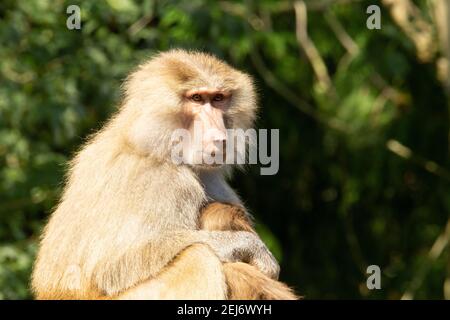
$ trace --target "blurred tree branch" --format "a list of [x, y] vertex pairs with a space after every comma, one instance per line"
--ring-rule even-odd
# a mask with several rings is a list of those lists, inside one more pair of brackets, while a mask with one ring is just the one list
[[330, 77], [326, 66], [322, 58], [313, 42], [309, 39], [307, 32], [307, 9], [304, 1], [295, 1], [294, 5], [296, 21], [296, 35], [299, 45], [304, 51], [312, 66], [315, 73], [320, 86], [323, 91], [328, 91], [332, 88]]
[[301, 98], [293, 91], [287, 86], [282, 83], [269, 69], [264, 63], [257, 49], [250, 52], [250, 56], [253, 63], [258, 72], [267, 84], [279, 94], [292, 104], [294, 106], [305, 114], [313, 118], [318, 122], [323, 123], [329, 127], [340, 131], [345, 132], [347, 129], [340, 121], [329, 119], [320, 114], [308, 103]]
[[450, 50], [450, 25], [449, 21], [450, 17], [450, 8], [449, 4], [447, 0], [436, 0], [432, 2], [434, 9], [434, 15], [437, 32], [438, 36], [441, 55], [437, 61], [437, 70], [439, 79], [444, 85], [446, 89], [448, 94], [450, 94], [450, 79], [449, 72]]
[[341, 59], [338, 65], [338, 69], [342, 71], [348, 67], [354, 57], [358, 55], [360, 51], [358, 46], [355, 42], [347, 32], [343, 26], [333, 13], [329, 10], [327, 10], [324, 16], [327, 22], [341, 44], [345, 48], [347, 52]]
[[[349, 133], [351, 131], [346, 124], [337, 119], [327, 117], [321, 114], [311, 105], [302, 99], [279, 79], [265, 64], [256, 47], [255, 50], [250, 50], [250, 56], [253, 63], [258, 72], [269, 86], [277, 92], [303, 113], [313, 118], [317, 121], [333, 129], [343, 132]], [[316, 74], [324, 86], [331, 86], [331, 79], [321, 56], [306, 32], [307, 18], [307, 8], [304, 1], [294, 1], [294, 10], [296, 14], [296, 35], [301, 47], [303, 47]], [[390, 151], [405, 159], [410, 160], [423, 168], [428, 172], [444, 179], [450, 180], [450, 173], [443, 167], [431, 160], [416, 155], [410, 150], [409, 157], [399, 151], [401, 144], [397, 140], [386, 140], [386, 148]], [[248, 11], [248, 7], [242, 6], [237, 6], [233, 3], [221, 0], [220, 5], [226, 12], [242, 17], [254, 29], [258, 31], [265, 30], [265, 22], [257, 14]], [[375, 103], [373, 111], [375, 115], [382, 107], [387, 99], [397, 101], [403, 97], [397, 90], [392, 87], [387, 85], [380, 75], [376, 73], [373, 79], [378, 79], [376, 82], [381, 93]], [[339, 41], [350, 54], [354, 55], [359, 52], [359, 48], [347, 33], [338, 20], [329, 13], [328, 20]], [[416, 9], [411, 9], [413, 13], [417, 14]], [[423, 22], [418, 17], [420, 26]], [[386, 1], [394, 1], [396, 4], [396, 0], [383, 0]], [[292, 4], [292, 2], [285, 2], [281, 5], [288, 3]], [[324, 1], [323, 3], [330, 3], [330, 1]]]
[[391, 139], [386, 142], [387, 149], [402, 158], [409, 160], [423, 168], [425, 170], [446, 180], [450, 181], [450, 172], [446, 169], [435, 162], [417, 155], [409, 148], [402, 144], [398, 140]]
[[407, 37], [412, 40], [416, 48], [418, 59], [424, 62], [428, 62], [432, 60], [437, 50], [434, 31], [432, 25], [425, 20], [420, 11], [410, 0], [382, 0], [383, 3], [390, 11], [392, 18], [403, 31]]
[[437, 238], [428, 253], [427, 259], [428, 259], [416, 273], [416, 274], [411, 281], [407, 289], [400, 299], [405, 300], [410, 300], [414, 298], [415, 292], [419, 289], [423, 282], [425, 277], [428, 272], [430, 267], [439, 257], [447, 246], [450, 240], [450, 219], [449, 219], [444, 230]]

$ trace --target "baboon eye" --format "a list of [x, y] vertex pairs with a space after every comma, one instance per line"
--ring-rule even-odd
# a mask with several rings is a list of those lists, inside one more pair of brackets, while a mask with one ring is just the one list
[[224, 99], [224, 95], [222, 94], [216, 94], [213, 98], [214, 101], [222, 101]]
[[191, 97], [192, 100], [196, 102], [201, 102], [202, 100], [202, 98], [200, 94], [193, 94]]

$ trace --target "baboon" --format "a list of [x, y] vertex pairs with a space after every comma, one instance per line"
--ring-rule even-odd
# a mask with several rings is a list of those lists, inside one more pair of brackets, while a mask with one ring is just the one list
[[[45, 227], [32, 276], [32, 287], [37, 299], [295, 299], [294, 295], [287, 286], [277, 281], [279, 266], [274, 257], [251, 227], [250, 217], [239, 198], [225, 181], [224, 175], [230, 166], [205, 163], [209, 156], [224, 157], [228, 129], [246, 129], [252, 127], [257, 107], [255, 90], [250, 77], [209, 54], [179, 50], [173, 50], [158, 54], [132, 72], [125, 82], [123, 103], [101, 130], [91, 136], [72, 160], [61, 199]], [[199, 127], [204, 130], [199, 139], [189, 142], [181, 155], [181, 164], [173, 159], [173, 131], [182, 128], [195, 135]]]

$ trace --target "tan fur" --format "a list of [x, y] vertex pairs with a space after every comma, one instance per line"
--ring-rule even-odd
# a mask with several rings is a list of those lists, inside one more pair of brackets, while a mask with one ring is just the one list
[[[222, 264], [217, 257], [207, 246], [198, 244], [187, 249], [156, 278], [148, 281], [131, 289], [117, 299], [218, 299], [241, 300], [295, 300], [300, 298], [288, 286], [281, 282], [271, 279], [249, 264], [239, 262]], [[224, 203], [214, 202], [203, 208], [200, 218], [200, 228], [208, 230], [243, 230], [254, 232], [251, 220], [243, 207]], [[206, 288], [207, 297], [199, 288]], [[209, 275], [206, 279], [205, 274]]]
[[207, 245], [197, 244], [186, 249], [177, 257], [173, 263], [166, 267], [158, 277], [149, 280], [130, 289], [118, 297], [119, 300], [147, 300], [151, 299], [190, 300], [206, 299], [217, 300], [223, 300], [227, 298], [227, 288], [222, 264], [215, 254], [211, 251]]
[[[288, 286], [278, 281], [271, 279], [258, 270], [254, 267], [245, 263], [238, 262], [234, 263], [224, 263], [224, 271], [228, 289], [227, 298], [231, 300], [243, 299], [248, 300], [295, 300], [299, 298], [295, 294]], [[203, 211], [200, 220], [201, 229], [214, 230], [244, 230], [254, 233], [253, 224], [244, 208], [239, 206], [215, 202], [208, 205]]]
[[218, 255], [225, 257], [236, 251], [258, 249], [254, 263], [267, 274], [273, 276], [278, 272], [276, 263], [258, 238], [249, 232], [237, 231], [215, 231], [199, 230], [199, 212], [208, 201], [218, 201], [241, 205], [239, 198], [226, 183], [223, 169], [206, 170], [175, 164], [170, 159], [170, 140], [173, 130], [184, 126], [183, 104], [179, 94], [197, 86], [220, 88], [232, 92], [232, 106], [224, 113], [229, 128], [248, 128], [252, 126], [256, 110], [256, 96], [250, 77], [208, 54], [178, 50], [172, 50], [157, 55], [139, 67], [127, 79], [124, 85], [124, 100], [118, 111], [100, 131], [90, 137], [71, 162], [62, 197], [44, 229], [32, 276], [32, 288], [37, 299], [107, 299], [133, 297], [152, 298], [156, 295], [145, 296], [145, 288], [159, 286], [169, 275], [167, 270], [189, 270], [194, 282], [186, 283], [183, 279], [185, 272], [170, 272], [170, 283], [176, 284], [177, 292], [160, 292], [158, 298], [222, 298], [225, 286], [223, 272], [228, 270], [221, 265]]
[[228, 288], [229, 289], [227, 298], [230, 300], [296, 300], [300, 298], [293, 291], [293, 290], [283, 283], [272, 279], [268, 277], [254, 267], [248, 264], [240, 262], [234, 263], [224, 263], [224, 271]]
[[231, 230], [236, 231], [240, 230], [245, 231], [254, 232], [252, 220], [243, 207], [235, 205], [217, 202], [214, 202], [207, 205], [202, 211], [200, 218], [200, 229], [211, 230]]

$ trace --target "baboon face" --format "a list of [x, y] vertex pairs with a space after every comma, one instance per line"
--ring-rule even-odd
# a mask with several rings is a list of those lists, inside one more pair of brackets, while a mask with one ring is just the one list
[[215, 166], [223, 164], [228, 137], [226, 129], [246, 129], [251, 127], [255, 117], [256, 107], [255, 94], [252, 82], [249, 76], [232, 68], [227, 64], [208, 54], [178, 50], [173, 50], [156, 56], [130, 75], [125, 85], [125, 103], [123, 109], [133, 116], [128, 123], [129, 129], [128, 139], [130, 144], [141, 152], [174, 161], [174, 146], [178, 163], [197, 166]]

